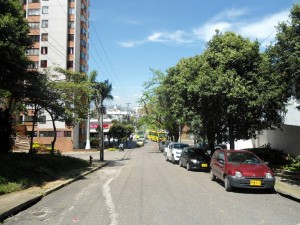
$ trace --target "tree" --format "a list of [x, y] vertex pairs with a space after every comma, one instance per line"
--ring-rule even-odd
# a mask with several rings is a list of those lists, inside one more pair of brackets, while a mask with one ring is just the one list
[[130, 136], [135, 130], [134, 126], [130, 124], [126, 124], [115, 121], [114, 121], [113, 125], [110, 128], [109, 132], [112, 137], [118, 139], [118, 144], [119, 146], [120, 142], [124, 142], [126, 139], [126, 143], [127, 141]]
[[[62, 69], [63, 68], [56, 68], [55, 71], [48, 71], [45, 75], [48, 79], [47, 88], [49, 94], [48, 99], [44, 107], [46, 111], [50, 114], [53, 126], [54, 132], [54, 137], [52, 143], [52, 150], [53, 152], [56, 139], [56, 128], [55, 121], [64, 121], [68, 127], [72, 127], [81, 122], [87, 118], [88, 108], [88, 97], [90, 93], [90, 89], [86, 74]], [[64, 79], [60, 79], [63, 75]]]
[[[202, 74], [196, 82], [202, 89], [206, 85], [206, 92], [201, 92], [200, 99], [213, 98], [220, 117], [216, 123], [218, 127], [222, 139], [229, 140], [230, 148], [234, 148], [234, 141], [241, 139], [248, 139], [257, 135], [257, 133], [264, 129], [278, 127], [282, 119], [282, 113], [284, 109], [284, 103], [281, 98], [282, 92], [278, 91], [278, 80], [270, 75], [265, 67], [265, 58], [259, 53], [259, 42], [252, 42], [248, 39], [242, 37], [231, 32], [226, 32], [225, 34], [217, 33], [208, 44], [203, 56], [208, 65], [207, 72]], [[202, 82], [213, 77], [214, 82]]]
[[104, 146], [103, 127], [103, 114], [105, 113], [105, 109], [103, 104], [104, 100], [114, 99], [113, 98], [111, 94], [112, 88], [112, 84], [110, 84], [108, 80], [103, 81], [105, 82], [97, 82], [93, 83], [91, 87], [92, 89], [92, 96], [91, 98], [94, 102], [97, 109], [97, 115], [99, 126], [99, 141], [100, 157], [100, 161], [104, 161]]
[[31, 83], [30, 79], [31, 77], [27, 70], [29, 64], [30, 64], [25, 55], [25, 51], [32, 45], [32, 42], [28, 35], [29, 33], [29, 27], [24, 18], [20, 2], [16, 0], [0, 0], [0, 50], [1, 54], [0, 69], [0, 94], [1, 110], [0, 119], [1, 123], [0, 130], [0, 152], [6, 152], [10, 150], [13, 143], [11, 139], [13, 133], [12, 124], [13, 126], [12, 113], [19, 98], [23, 97], [24, 85], [26, 83]]
[[295, 4], [292, 8], [289, 15], [290, 19], [289, 21], [279, 23], [277, 27], [277, 33], [275, 38], [275, 42], [267, 48], [266, 53], [268, 57], [269, 65], [269, 69], [272, 76], [281, 77], [282, 81], [279, 87], [288, 91], [286, 93], [286, 98], [290, 97], [291, 95], [295, 95], [295, 85], [299, 84], [300, 72], [300, 13], [300, 4]]

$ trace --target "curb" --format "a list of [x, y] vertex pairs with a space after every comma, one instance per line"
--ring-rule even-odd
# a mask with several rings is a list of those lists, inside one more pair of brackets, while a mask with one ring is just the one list
[[24, 202], [23, 203], [18, 205], [13, 208], [12, 208], [1, 214], [0, 215], [0, 223], [1, 223], [7, 218], [25, 209], [29, 206], [34, 204], [41, 200], [43, 197], [42, 193], [33, 197], [32, 197], [28, 200]]
[[70, 184], [87, 175], [105, 166], [109, 164], [108, 160], [106, 163], [105, 161], [105, 163], [94, 168], [79, 175], [74, 178], [72, 178], [68, 180], [62, 184], [60, 184], [52, 188], [45, 191], [42, 195], [45, 196], [66, 186]]
[[43, 192], [42, 194], [33, 194], [32, 196], [28, 196], [28, 200], [26, 200], [22, 203], [12, 208], [1, 214], [0, 215], [0, 223], [10, 216], [14, 215], [23, 210], [36, 203], [41, 200], [41, 199], [47, 195], [52, 193], [68, 185], [85, 176], [109, 164], [110, 162], [111, 161], [107, 161], [102, 164], [93, 168], [90, 170], [82, 173], [74, 178], [72, 178], [63, 183], [56, 186]]
[[298, 201], [300, 201], [300, 191], [299, 187], [294, 187], [290, 185], [288, 185], [284, 183], [279, 180], [276, 180], [276, 183], [274, 188], [277, 193], [284, 196], [292, 199]]

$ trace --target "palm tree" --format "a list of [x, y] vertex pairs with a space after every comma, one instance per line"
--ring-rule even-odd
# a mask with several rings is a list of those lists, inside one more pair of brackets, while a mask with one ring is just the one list
[[111, 100], [114, 98], [111, 94], [112, 88], [112, 84], [107, 80], [103, 81], [105, 82], [94, 82], [92, 86], [92, 90], [93, 92], [92, 96], [92, 100], [94, 100], [96, 108], [97, 108], [97, 115], [99, 126], [98, 125], [99, 131], [99, 141], [100, 157], [100, 161], [104, 161], [104, 147], [103, 128], [103, 115], [105, 112], [105, 108], [103, 105], [104, 100]]

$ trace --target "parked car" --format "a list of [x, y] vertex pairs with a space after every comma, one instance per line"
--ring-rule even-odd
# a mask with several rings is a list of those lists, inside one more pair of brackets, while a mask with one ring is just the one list
[[165, 157], [166, 155], [166, 153], [168, 149], [170, 144], [172, 143], [174, 143], [168, 140], [166, 140], [165, 143], [163, 153]]
[[209, 172], [210, 158], [210, 157], [206, 150], [200, 148], [192, 147], [185, 147], [183, 150], [181, 155], [179, 159], [179, 166], [182, 167], [187, 167], [185, 168], [189, 171], [193, 169], [204, 170], [208, 170]]
[[232, 187], [243, 188], [268, 189], [274, 189], [275, 182], [275, 178], [273, 173], [271, 169], [266, 165], [268, 164], [264, 162], [254, 154], [248, 151], [244, 150], [233, 150], [218, 149], [214, 153], [211, 159], [210, 165], [211, 169], [211, 179], [213, 182], [217, 178], [224, 182], [225, 190], [227, 191], [231, 191]]
[[158, 150], [162, 152], [164, 151], [166, 141], [164, 140], [159, 142], [158, 143]]
[[173, 163], [175, 163], [179, 161], [179, 158], [182, 152], [183, 148], [187, 147], [190, 145], [181, 143], [174, 142], [170, 144], [166, 150], [166, 156], [165, 154], [166, 161], [170, 160]]

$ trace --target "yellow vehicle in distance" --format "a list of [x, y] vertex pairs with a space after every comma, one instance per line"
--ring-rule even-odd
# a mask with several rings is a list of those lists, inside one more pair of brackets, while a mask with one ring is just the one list
[[149, 131], [148, 135], [148, 139], [156, 142], [162, 142], [160, 141], [166, 140], [167, 136], [167, 133], [164, 131], [156, 131], [153, 130]]

